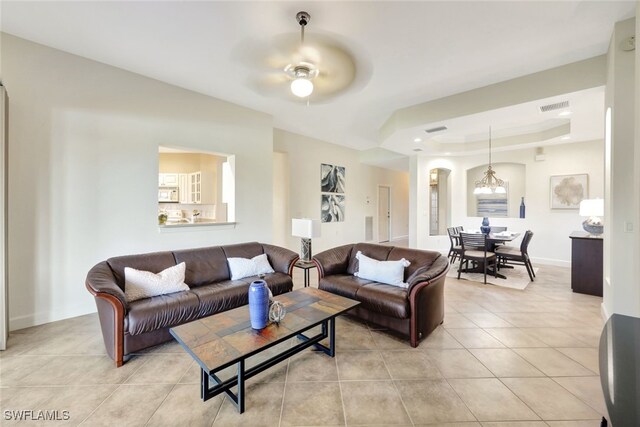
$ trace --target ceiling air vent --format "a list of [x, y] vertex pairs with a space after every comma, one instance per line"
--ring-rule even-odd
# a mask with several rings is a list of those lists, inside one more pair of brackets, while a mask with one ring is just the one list
[[416, 148], [412, 150], [415, 152], [419, 152], [424, 151], [420, 148]]
[[569, 101], [564, 101], [555, 103], [551, 104], [545, 105], [539, 107], [540, 112], [543, 113], [556, 110], [569, 108]]
[[447, 130], [448, 128], [445, 126], [438, 126], [440, 127], [436, 127], [428, 129], [425, 130], [426, 133], [433, 133]]

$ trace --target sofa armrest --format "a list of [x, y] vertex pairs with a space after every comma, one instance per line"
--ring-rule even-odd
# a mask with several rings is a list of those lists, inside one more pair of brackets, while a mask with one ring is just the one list
[[298, 260], [299, 256], [294, 252], [285, 248], [273, 245], [263, 244], [264, 253], [267, 254], [269, 261], [274, 269], [276, 271], [291, 275], [294, 263]]
[[320, 278], [330, 275], [345, 273], [348, 267], [352, 249], [354, 245], [352, 244], [341, 246], [324, 251], [314, 256], [313, 259], [318, 268], [318, 273]]
[[86, 286], [90, 293], [94, 295], [101, 293], [110, 295], [116, 298], [121, 305], [125, 313], [128, 311], [128, 304], [127, 304], [124, 291], [117, 285], [115, 278], [111, 270], [106, 261], [98, 264], [91, 269], [88, 274], [86, 280]]
[[447, 258], [441, 255], [439, 255], [431, 265], [419, 268], [407, 279], [409, 294], [415, 286], [421, 283], [430, 282], [435, 278], [447, 272], [449, 268], [449, 263]]

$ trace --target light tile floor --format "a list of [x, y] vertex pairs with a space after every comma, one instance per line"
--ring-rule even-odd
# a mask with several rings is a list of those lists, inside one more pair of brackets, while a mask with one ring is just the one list
[[[8, 350], [0, 353], [0, 425], [17, 424], [5, 419], [5, 410], [68, 410], [71, 418], [65, 422], [38, 422], [33, 425], [140, 426], [230, 426], [357, 425], [538, 426], [598, 426], [605, 409], [598, 376], [597, 347], [602, 322], [600, 315], [601, 298], [572, 293], [569, 286], [569, 269], [541, 266], [536, 281], [523, 291], [483, 285], [447, 278], [445, 322], [415, 349], [393, 335], [350, 319], [339, 319], [336, 359], [308, 350], [248, 381], [246, 412], [240, 416], [222, 395], [203, 403], [199, 397], [199, 370], [193, 361], [176, 343], [167, 343], [133, 357], [122, 367], [116, 369], [104, 350], [96, 315], [89, 315], [13, 332], [10, 337]], [[296, 269], [294, 277], [297, 288], [303, 283], [302, 272]]]

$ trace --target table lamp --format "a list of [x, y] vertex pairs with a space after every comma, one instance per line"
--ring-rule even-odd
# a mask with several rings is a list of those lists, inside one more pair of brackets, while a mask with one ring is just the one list
[[300, 259], [303, 261], [310, 261], [312, 257], [311, 239], [315, 237], [320, 237], [320, 221], [318, 220], [292, 218], [292, 236], [301, 237], [301, 244]]
[[603, 222], [601, 218], [604, 214], [604, 199], [585, 199], [580, 202], [579, 216], [588, 217], [583, 223], [583, 229], [593, 235], [599, 235], [603, 233]]

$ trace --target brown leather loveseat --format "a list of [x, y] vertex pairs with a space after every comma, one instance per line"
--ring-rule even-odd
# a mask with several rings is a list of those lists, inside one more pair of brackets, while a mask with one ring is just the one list
[[[228, 257], [252, 258], [265, 253], [275, 272], [266, 275], [264, 279], [274, 295], [291, 291], [293, 287], [291, 272], [299, 255], [287, 249], [271, 245], [254, 242], [240, 244], [115, 257], [99, 263], [89, 271], [86, 281], [86, 287], [95, 298], [107, 353], [116, 362], [116, 366], [122, 366], [126, 356], [142, 349], [172, 340], [169, 328], [186, 322], [248, 304], [248, 287], [257, 276], [236, 280], [230, 280], [230, 273], [227, 261]], [[124, 271], [125, 267], [157, 273], [182, 262], [186, 263], [185, 282], [191, 290], [142, 299], [127, 304], [124, 291]]]
[[[318, 268], [319, 276], [319, 289], [359, 301], [361, 304], [348, 313], [364, 320], [383, 326], [410, 338], [411, 347], [416, 347], [420, 339], [425, 337], [444, 320], [444, 290], [445, 276], [450, 266], [446, 257], [438, 252], [362, 243], [337, 247], [315, 255], [314, 260]], [[358, 271], [358, 261], [355, 256], [359, 251], [371, 258], [381, 261], [406, 259], [412, 263], [406, 268], [404, 280], [408, 284], [408, 288], [399, 287], [362, 279], [353, 275]]]

